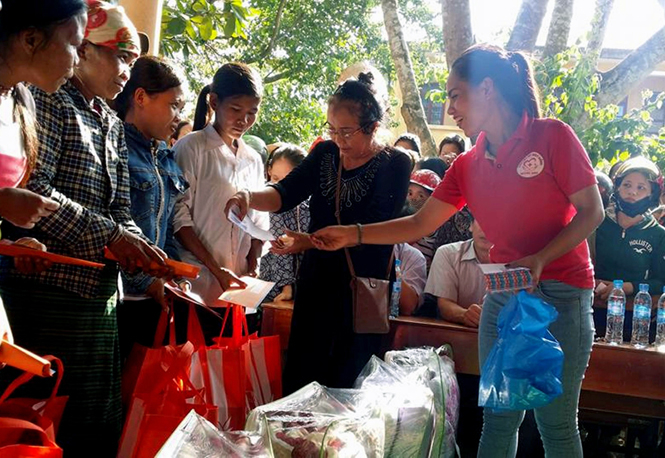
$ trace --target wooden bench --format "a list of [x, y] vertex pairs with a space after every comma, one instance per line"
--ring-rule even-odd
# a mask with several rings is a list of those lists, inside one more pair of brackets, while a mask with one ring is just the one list
[[[617, 346], [598, 342], [594, 344], [589, 365], [583, 382], [580, 407], [585, 410], [635, 416], [649, 418], [665, 418], [665, 354], [653, 348], [637, 349], [626, 344]], [[391, 321], [391, 332], [385, 336], [385, 350], [427, 345], [438, 346], [447, 343], [452, 346], [457, 373], [479, 375], [477, 329], [435, 319], [412, 317], [400, 317]], [[283, 349], [287, 349], [293, 303], [263, 304], [262, 335], [280, 335]]]

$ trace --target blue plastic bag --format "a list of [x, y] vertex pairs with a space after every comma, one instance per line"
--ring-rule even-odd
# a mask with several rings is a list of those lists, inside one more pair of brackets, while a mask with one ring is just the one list
[[512, 297], [499, 313], [497, 326], [498, 330], [498, 337], [481, 371], [479, 394], [479, 406], [496, 409], [509, 410], [525, 410], [544, 406], [563, 393], [561, 379], [564, 355], [558, 342], [548, 330], [548, 326], [557, 318], [558, 314], [554, 307], [533, 294], [522, 291]]

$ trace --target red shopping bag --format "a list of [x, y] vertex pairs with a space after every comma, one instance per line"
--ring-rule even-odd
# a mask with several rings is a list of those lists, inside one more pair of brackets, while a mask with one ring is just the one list
[[51, 428], [51, 433], [48, 433], [43, 427], [29, 421], [12, 418], [1, 417], [0, 420], [0, 457], [5, 458], [24, 458], [28, 457], [51, 458], [63, 458], [63, 452], [61, 448], [57, 446], [52, 435], [52, 425], [48, 420], [47, 423]]
[[201, 391], [194, 388], [186, 373], [195, 346], [189, 342], [179, 347], [168, 346], [163, 353], [164, 357], [160, 366], [147, 366], [150, 383], [137, 385], [127, 415], [120, 443], [119, 457], [136, 458], [153, 457], [189, 412], [193, 410], [213, 422], [217, 420], [217, 408], [205, 402]]
[[[243, 307], [231, 304], [226, 310], [221, 332], [214, 346], [199, 349], [192, 359], [189, 376], [196, 387], [205, 389], [206, 400], [219, 408], [219, 423], [223, 429], [242, 429], [247, 413], [255, 407], [280, 398], [282, 394], [281, 381], [281, 352], [279, 336], [260, 337], [256, 334], [249, 335]], [[231, 315], [233, 316], [231, 337], [221, 337]]]
[[[176, 344], [174, 317], [173, 296], [167, 289], [167, 300], [169, 304], [169, 312], [163, 311], [158, 322], [152, 347], [148, 347], [138, 344], [134, 345], [125, 363], [122, 376], [122, 400], [125, 411], [128, 407], [135, 392], [144, 392], [152, 386], [152, 378], [159, 369], [164, 359], [169, 359], [169, 354], [173, 354], [174, 349], [179, 348]], [[194, 304], [190, 304], [188, 312], [188, 321], [187, 340], [193, 344], [195, 348], [206, 343], [199, 323]], [[169, 344], [165, 346], [163, 344], [167, 331]]]
[[11, 394], [19, 387], [30, 381], [35, 375], [26, 372], [14, 380], [0, 397], [0, 458], [27, 457], [46, 457], [51, 458], [62, 457], [62, 449], [55, 444], [55, 437], [68, 397], [64, 396], [57, 397], [57, 393], [64, 373], [62, 362], [53, 356], [45, 356], [57, 369], [57, 379], [49, 399], [14, 398], [8, 399]]
[[282, 394], [281, 349], [279, 336], [258, 337], [258, 333], [249, 334], [247, 322], [243, 307], [238, 305], [231, 305], [227, 310], [222, 327], [224, 330], [230, 312], [232, 316], [232, 337], [219, 337], [215, 339], [217, 346], [228, 348], [241, 348], [245, 361], [245, 371], [247, 378], [246, 406], [248, 410], [281, 398]]

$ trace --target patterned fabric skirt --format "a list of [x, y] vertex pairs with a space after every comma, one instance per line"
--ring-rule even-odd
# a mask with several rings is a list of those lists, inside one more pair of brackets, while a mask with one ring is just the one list
[[[40, 355], [51, 354], [61, 359], [64, 365], [64, 377], [58, 394], [70, 396], [56, 440], [64, 450], [66, 457], [85, 456], [115, 456], [122, 427], [122, 417], [120, 391], [120, 364], [116, 313], [117, 291], [117, 271], [107, 268], [102, 276], [98, 297], [89, 300], [60, 288], [26, 280], [4, 279], [0, 282], [0, 293], [6, 309], [16, 343]], [[35, 379], [14, 394], [18, 397], [46, 398], [53, 386], [53, 380], [45, 379]], [[19, 373], [8, 368], [0, 371], [0, 385], [5, 386]]]

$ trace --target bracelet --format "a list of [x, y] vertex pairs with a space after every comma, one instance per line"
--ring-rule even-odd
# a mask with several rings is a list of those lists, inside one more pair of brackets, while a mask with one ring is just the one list
[[248, 196], [248, 208], [251, 204], [252, 198], [252, 191], [246, 188], [245, 191], [247, 192]]
[[362, 224], [358, 223], [356, 223], [357, 230], [358, 236], [358, 241], [357, 245], [361, 245], [362, 243], [363, 229]]

